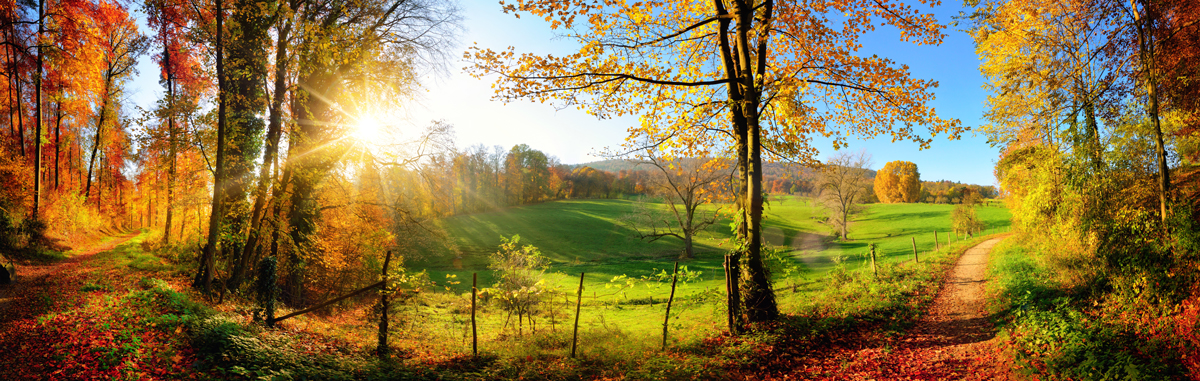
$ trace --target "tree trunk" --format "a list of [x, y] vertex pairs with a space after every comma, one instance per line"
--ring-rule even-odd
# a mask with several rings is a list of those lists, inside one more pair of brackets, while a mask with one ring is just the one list
[[281, 108], [287, 89], [286, 83], [287, 71], [287, 43], [292, 25], [289, 23], [281, 29], [277, 38], [275, 62], [276, 66], [273, 95], [269, 111], [269, 121], [267, 135], [267, 144], [264, 150], [259, 179], [255, 193], [255, 200], [251, 216], [249, 232], [240, 259], [241, 263], [236, 269], [231, 279], [231, 283], [235, 286], [239, 284], [247, 271], [246, 264], [251, 260], [252, 254], [257, 250], [267, 196], [268, 187], [272, 182], [272, 165], [277, 154], [282, 130]]
[[218, 100], [217, 140], [216, 149], [216, 166], [214, 176], [214, 189], [207, 236], [207, 241], [202, 254], [200, 267], [195, 284], [201, 287], [204, 292], [210, 292], [213, 277], [215, 270], [215, 257], [222, 220], [222, 200], [224, 195], [225, 177], [224, 149], [226, 134], [225, 126], [226, 122], [226, 98], [224, 91], [223, 25], [224, 19], [223, 13], [222, 0], [216, 0], [216, 65], [218, 88], [217, 94]]
[[684, 231], [684, 240], [685, 248], [684, 255], [682, 259], [689, 259], [694, 258], [693, 235], [692, 231], [689, 229]]
[[14, 70], [12, 73], [15, 79], [15, 88], [17, 103], [16, 101], [17, 115], [18, 143], [22, 160], [26, 160], [27, 156], [25, 146], [25, 142], [23, 116], [23, 108], [22, 83], [20, 73], [20, 69], [17, 65], [18, 56], [14, 50], [13, 56], [14, 62]]
[[60, 187], [60, 165], [61, 143], [61, 133], [62, 111], [61, 109], [62, 105], [61, 100], [59, 100], [56, 107], [55, 144], [55, 156], [54, 179], [54, 188], [57, 192]]
[[177, 150], [175, 118], [175, 112], [174, 73], [171, 64], [171, 59], [170, 44], [168, 43], [164, 50], [163, 57], [167, 68], [166, 72], [167, 92], [168, 124], [168, 144], [169, 168], [168, 172], [166, 210], [163, 239], [163, 245], [170, 245], [171, 230], [173, 222], [173, 215], [177, 170], [176, 162]]
[[105, 86], [100, 110], [98, 118], [94, 142], [89, 162], [86, 180], [85, 193], [85, 204], [90, 195], [93, 174], [98, 153], [98, 149], [100, 145], [103, 128], [107, 113], [107, 108], [109, 101], [109, 94], [111, 94], [112, 79], [111, 72], [105, 74]]
[[[1159, 182], [1160, 217], [1165, 230], [1168, 216], [1168, 201], [1170, 189], [1170, 176], [1159, 113], [1159, 101], [1157, 93], [1157, 87], [1158, 79], [1154, 63], [1155, 45], [1149, 22], [1154, 22], [1150, 11], [1143, 15], [1137, 9], [1137, 3], [1135, 0], [1133, 12], [1135, 18], [1136, 30], [1139, 46], [1141, 63], [1144, 74], [1144, 84], [1149, 99], [1148, 106], [1148, 114], [1154, 129], [1156, 158], [1158, 162], [1159, 172]], [[1143, 11], [1149, 6], [1148, 2], [1143, 2]]]
[[41, 173], [43, 159], [42, 156], [42, 123], [43, 119], [42, 98], [43, 56], [41, 45], [41, 37], [43, 33], [44, 25], [44, 0], [39, 0], [38, 5], [38, 29], [35, 43], [37, 47], [36, 60], [35, 97], [35, 122], [34, 153], [35, 157], [34, 170], [34, 198], [32, 210], [32, 217], [36, 220], [40, 218], [40, 213], [39, 215], [42, 178]]
[[[761, 131], [758, 111], [762, 89], [757, 86], [754, 73], [762, 70], [761, 62], [756, 64], [750, 53], [750, 43], [751, 27], [754, 17], [754, 8], [739, 5], [734, 9], [738, 20], [737, 43], [741, 75], [739, 79], [742, 86], [745, 106], [741, 108], [746, 120], [747, 140], [746, 144], [748, 165], [745, 191], [749, 206], [747, 217], [748, 223], [747, 246], [747, 272], [749, 276], [749, 286], [744, 294], [745, 310], [750, 322], [764, 322], [776, 320], [778, 313], [777, 307], [761, 256], [762, 242], [761, 220], [763, 208], [762, 187]], [[772, 3], [768, 0], [765, 4], [764, 21], [769, 21]], [[760, 41], [758, 60], [764, 60], [765, 41]]]

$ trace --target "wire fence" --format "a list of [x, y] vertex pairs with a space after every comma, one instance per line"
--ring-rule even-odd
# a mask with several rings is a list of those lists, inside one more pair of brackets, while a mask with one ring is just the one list
[[[662, 284], [639, 291], [634, 298], [626, 287], [600, 288], [598, 282], [572, 290], [559, 289], [548, 291], [527, 314], [507, 310], [477, 293], [472, 304], [472, 293], [426, 292], [416, 298], [395, 298], [389, 337], [397, 346], [446, 354], [470, 355], [478, 352], [519, 356], [552, 354], [567, 356], [575, 345], [578, 352], [593, 355], [616, 351], [627, 354], [631, 350], [651, 350], [675, 347], [718, 335], [727, 330], [727, 289], [684, 283], [667, 286]], [[810, 275], [775, 282], [774, 290], [781, 295], [789, 291], [803, 298], [803, 291], [820, 291], [830, 285], [824, 274]], [[935, 252], [965, 239], [946, 232], [937, 233]], [[1008, 227], [994, 227], [979, 236], [1008, 232]], [[913, 263], [930, 252], [919, 253], [913, 237]], [[801, 300], [788, 304], [793, 310], [807, 301]], [[864, 266], [858, 271], [869, 274], [871, 266]]]

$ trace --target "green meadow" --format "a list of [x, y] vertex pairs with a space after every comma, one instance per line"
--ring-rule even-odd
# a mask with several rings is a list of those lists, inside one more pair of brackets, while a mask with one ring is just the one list
[[[486, 262], [504, 236], [520, 235], [522, 244], [535, 245], [552, 263], [544, 285], [559, 294], [551, 300], [559, 314], [539, 323], [559, 331], [573, 313], [573, 303], [580, 273], [585, 273], [581, 325], [582, 334], [609, 337], [625, 346], [652, 348], [661, 333], [664, 303], [669, 293], [669, 280], [644, 279], [671, 269], [683, 248], [680, 240], [669, 237], [650, 243], [637, 238], [633, 231], [620, 223], [620, 218], [632, 210], [633, 200], [565, 200], [443, 219], [439, 223], [454, 243], [453, 251], [425, 254], [406, 262], [408, 270], [425, 270], [444, 292], [444, 302], [416, 308], [412, 312], [427, 316], [444, 316], [442, 328], [430, 324], [430, 336], [462, 335], [464, 303], [469, 303], [472, 274], [477, 274], [480, 288], [490, 287], [494, 281]], [[831, 229], [822, 223], [824, 211], [807, 198], [787, 197], [770, 202], [763, 223], [765, 239], [778, 255], [776, 261], [789, 269], [773, 274], [782, 313], [805, 313], [817, 298], [844, 310], [888, 308], [877, 300], [845, 301], [829, 282], [831, 270], [859, 275], [870, 269], [866, 254], [868, 244], [876, 244], [879, 267], [900, 269], [899, 264], [912, 261], [914, 237], [922, 262], [920, 267], [909, 266], [897, 271], [934, 271], [923, 262], [946, 264], [949, 250], [934, 254], [934, 231], [945, 249], [953, 205], [923, 204], [870, 204], [852, 219], [848, 240], [834, 240]], [[708, 337], [723, 330], [723, 257], [730, 247], [730, 220], [724, 218], [697, 237], [697, 258], [678, 261], [699, 276], [679, 285], [672, 313], [672, 326], [681, 333], [672, 342]], [[514, 327], [517, 321], [496, 310], [481, 316], [481, 338], [504, 336], [503, 326]], [[1010, 214], [1004, 207], [980, 207], [979, 216], [993, 232], [1007, 230]], [[955, 237], [958, 251], [971, 243]], [[462, 345], [450, 345], [447, 350], [462, 350]]]
[[[620, 218], [632, 210], [633, 200], [565, 200], [448, 218], [439, 222], [455, 246], [454, 251], [425, 254], [407, 264], [411, 269], [428, 269], [436, 282], [450, 273], [467, 280], [473, 272], [478, 272], [484, 285], [492, 281], [487, 269], [488, 256], [496, 250], [502, 236], [520, 235], [522, 244], [534, 245], [553, 262], [551, 273], [575, 274], [586, 271], [597, 285], [619, 275], [640, 276], [657, 270], [670, 269], [683, 249], [682, 241], [671, 236], [651, 242], [639, 239], [631, 229], [621, 224]], [[833, 268], [840, 257], [853, 269], [858, 268], [869, 243], [877, 244], [877, 258], [881, 261], [903, 261], [912, 259], [914, 237], [918, 253], [935, 250], [934, 232], [938, 232], [938, 240], [944, 246], [949, 239], [961, 240], [949, 235], [950, 215], [955, 206], [940, 204], [870, 204], [852, 218], [848, 240], [834, 240], [831, 229], [822, 223], [824, 212], [809, 199], [789, 196], [769, 203], [763, 222], [764, 237], [769, 246], [779, 249], [802, 270], [796, 275], [805, 278], [816, 277]], [[721, 260], [730, 247], [730, 219], [721, 219], [696, 237], [696, 258], [681, 261], [680, 265], [704, 272], [704, 284], [723, 284]], [[977, 213], [989, 229], [1007, 230], [1011, 216], [1006, 208], [980, 206]], [[460, 285], [456, 290], [467, 291], [470, 285]]]

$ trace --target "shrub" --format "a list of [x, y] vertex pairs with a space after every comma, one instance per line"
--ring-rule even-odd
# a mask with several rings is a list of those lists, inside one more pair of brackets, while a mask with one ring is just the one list
[[538, 312], [543, 300], [550, 294], [545, 287], [544, 272], [549, 266], [549, 262], [536, 247], [529, 245], [519, 246], [520, 235], [514, 235], [511, 239], [502, 237], [498, 252], [491, 255], [490, 268], [497, 272], [497, 280], [493, 288], [485, 290], [495, 302], [499, 303], [501, 309], [518, 316], [518, 328], [523, 322], [525, 317], [531, 318]]

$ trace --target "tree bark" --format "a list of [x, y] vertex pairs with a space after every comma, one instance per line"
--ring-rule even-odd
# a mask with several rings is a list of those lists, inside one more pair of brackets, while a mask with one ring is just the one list
[[56, 104], [57, 105], [55, 110], [56, 114], [55, 137], [55, 156], [54, 179], [54, 188], [57, 192], [60, 187], [60, 166], [61, 144], [61, 132], [62, 112], [61, 108], [62, 104], [60, 99]]
[[282, 129], [281, 108], [287, 89], [286, 83], [287, 71], [287, 42], [293, 24], [289, 23], [280, 30], [276, 40], [275, 77], [271, 103], [269, 111], [269, 121], [267, 135], [267, 144], [264, 150], [263, 161], [260, 170], [259, 182], [255, 192], [255, 200], [251, 216], [250, 227], [240, 260], [242, 264], [238, 267], [231, 280], [235, 286], [241, 282], [247, 266], [258, 246], [269, 184], [273, 183], [272, 172], [272, 166], [277, 155]]
[[[1159, 113], [1159, 101], [1157, 91], [1158, 79], [1154, 64], [1155, 44], [1149, 23], [1157, 20], [1150, 19], [1152, 13], [1148, 12], [1144, 15], [1137, 10], [1137, 2], [1135, 1], [1133, 10], [1143, 72], [1145, 77], [1143, 82], [1149, 99], [1148, 106], [1148, 114], [1154, 129], [1157, 159], [1159, 168], [1159, 182], [1160, 217], [1165, 229], [1168, 212], [1168, 206], [1170, 187], [1170, 176]], [[1143, 10], [1150, 6], [1147, 2], [1143, 2]]]
[[173, 215], [177, 170], [176, 161], [177, 151], [175, 119], [175, 113], [174, 72], [171, 63], [171, 56], [170, 45], [168, 42], [164, 48], [163, 57], [167, 68], [166, 72], [167, 92], [168, 122], [168, 156], [169, 161], [166, 208], [163, 239], [163, 244], [167, 246], [170, 242], [171, 232], [173, 221]]
[[97, 123], [95, 136], [87, 173], [85, 191], [85, 202], [90, 196], [94, 168], [97, 157], [103, 131], [104, 124], [107, 114], [107, 109], [111, 92], [112, 80], [112, 76], [111, 71], [105, 74], [105, 86], [100, 110]]
[[[749, 3], [735, 2], [735, 13], [738, 20], [737, 40], [738, 58], [741, 75], [738, 79], [742, 87], [745, 105], [741, 111], [745, 115], [747, 160], [749, 165], [747, 169], [745, 195], [749, 205], [747, 214], [748, 226], [746, 241], [748, 286], [744, 296], [745, 310], [750, 322], [764, 322], [776, 320], [778, 314], [777, 307], [761, 256], [762, 242], [761, 220], [763, 208], [762, 185], [761, 131], [759, 117], [760, 98], [762, 90], [755, 81], [756, 71], [761, 77], [765, 60], [766, 34], [760, 33], [757, 61], [751, 55], [750, 36], [753, 32], [751, 27], [754, 20], [754, 8]], [[762, 28], [768, 28], [771, 15], [772, 2], [769, 0], [764, 3], [763, 23]]]
[[216, 65], [218, 88], [218, 109], [216, 159], [216, 166], [214, 176], [214, 187], [207, 237], [207, 241], [202, 254], [200, 268], [196, 284], [200, 286], [204, 292], [210, 292], [213, 277], [215, 270], [215, 256], [222, 219], [222, 201], [224, 194], [225, 178], [224, 147], [225, 143], [226, 105], [224, 90], [223, 23], [224, 19], [223, 12], [222, 0], [216, 0]]
[[35, 42], [36, 46], [35, 110], [35, 122], [34, 153], [35, 158], [34, 162], [34, 198], [32, 210], [32, 216], [35, 220], [41, 218], [39, 213], [41, 193], [42, 177], [42, 142], [41, 144], [43, 115], [42, 103], [43, 50], [42, 52], [41, 39], [44, 27], [44, 0], [38, 0], [38, 28]]

